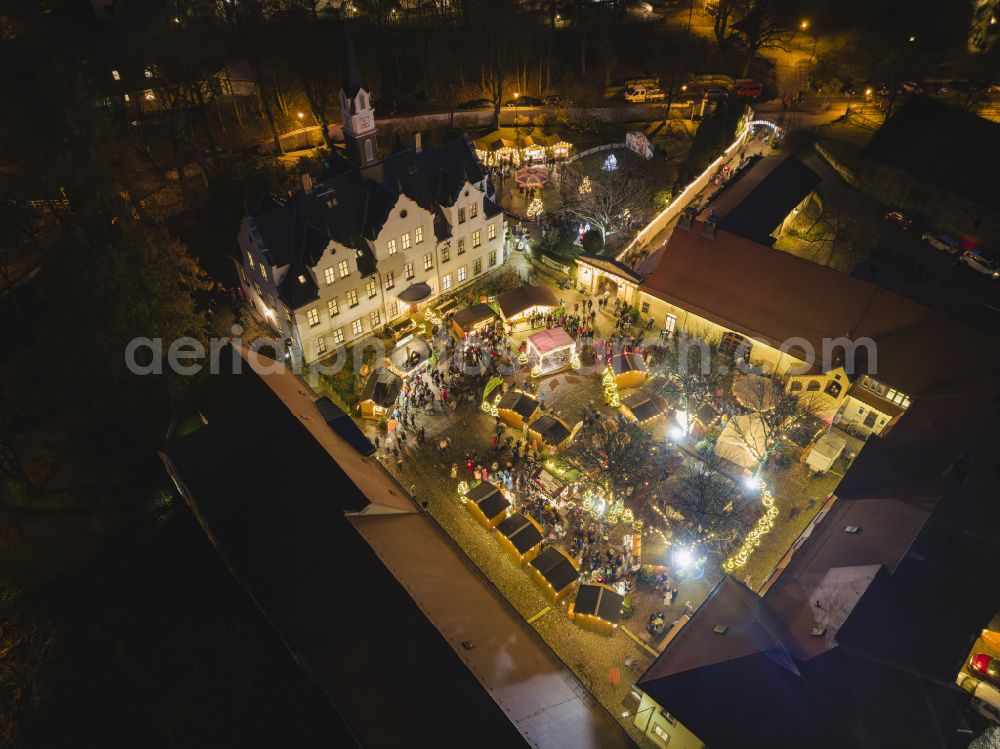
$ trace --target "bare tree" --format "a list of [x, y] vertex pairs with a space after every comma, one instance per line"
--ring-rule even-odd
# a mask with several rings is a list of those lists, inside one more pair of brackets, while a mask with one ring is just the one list
[[788, 40], [790, 30], [787, 24], [779, 13], [777, 0], [750, 0], [746, 13], [732, 28], [736, 32], [746, 55], [742, 71], [743, 76], [747, 75], [753, 59], [761, 49], [784, 47]]
[[684, 415], [683, 429], [689, 434], [699, 415], [705, 407], [716, 404], [727, 381], [726, 371], [721, 365], [717, 343], [698, 336], [693, 336], [680, 332], [672, 338], [668, 346], [662, 349], [663, 353], [658, 359], [658, 372], [663, 377], [658, 381], [658, 387], [664, 395], [675, 399]]
[[674, 492], [670, 497], [670, 504], [683, 515], [687, 529], [685, 542], [693, 544], [711, 541], [723, 547], [737, 535], [742, 523], [742, 515], [737, 506], [740, 494], [729, 478], [718, 471], [714, 462], [691, 461], [686, 462], [678, 473]]
[[561, 167], [555, 198], [556, 207], [582, 223], [588, 223], [600, 232], [604, 239], [613, 234], [627, 231], [641, 222], [642, 217], [636, 214], [636, 206], [647, 206], [651, 200], [648, 180], [639, 170], [626, 164], [619, 164], [616, 169], [603, 170], [592, 178], [576, 161]]

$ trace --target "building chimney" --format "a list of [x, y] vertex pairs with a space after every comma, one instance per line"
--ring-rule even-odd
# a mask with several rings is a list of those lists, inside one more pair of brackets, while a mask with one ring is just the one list
[[703, 232], [702, 230], [701, 236], [710, 239], [714, 239], [716, 234], [717, 225], [717, 221], [711, 219], [705, 222]]
[[313, 187], [313, 181], [311, 175], [307, 172], [303, 172], [301, 175], [302, 189], [307, 194], [311, 194]]
[[422, 149], [422, 136], [420, 132], [416, 132], [415, 135], [415, 151], [419, 153]]

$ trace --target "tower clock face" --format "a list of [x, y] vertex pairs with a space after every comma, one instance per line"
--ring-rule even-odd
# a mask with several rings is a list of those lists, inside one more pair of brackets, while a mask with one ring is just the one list
[[366, 115], [360, 118], [360, 125], [362, 128], [366, 128], [370, 126], [370, 117]]

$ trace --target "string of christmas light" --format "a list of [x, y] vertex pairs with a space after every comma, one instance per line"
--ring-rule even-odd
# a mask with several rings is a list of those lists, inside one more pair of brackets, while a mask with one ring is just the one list
[[779, 512], [773, 495], [761, 481], [758, 485], [761, 493], [761, 502], [765, 509], [765, 513], [761, 516], [755, 526], [747, 535], [738, 551], [731, 557], [723, 563], [724, 570], [729, 573], [746, 565], [751, 555], [760, 545], [764, 536], [773, 529]]
[[604, 396], [607, 403], [610, 407], [616, 409], [621, 406], [621, 402], [620, 395], [614, 373], [610, 364], [608, 364], [605, 369], [602, 378], [602, 384], [604, 391]]

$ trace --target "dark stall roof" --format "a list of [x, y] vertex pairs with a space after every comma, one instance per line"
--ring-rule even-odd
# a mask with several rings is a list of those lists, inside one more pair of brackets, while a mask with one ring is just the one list
[[624, 597], [616, 592], [603, 585], [580, 585], [574, 606], [574, 613], [597, 616], [613, 624], [619, 624]]
[[501, 398], [498, 408], [512, 411], [525, 420], [529, 419], [539, 409], [539, 402], [531, 396], [523, 392], [512, 390], [508, 390]]
[[392, 405], [395, 401], [401, 389], [402, 381], [397, 375], [387, 368], [381, 367], [371, 372], [359, 396], [359, 402], [365, 402], [370, 400], [384, 407]]
[[456, 313], [453, 318], [454, 323], [464, 330], [470, 330], [476, 326], [485, 322], [496, 318], [497, 314], [488, 304], [482, 303], [478, 303]]
[[534, 523], [528, 516], [515, 512], [497, 525], [497, 530], [512, 543], [517, 551], [522, 554], [542, 542], [543, 536]]
[[476, 504], [488, 519], [493, 519], [506, 511], [510, 504], [499, 488], [491, 482], [483, 482], [470, 489], [466, 495], [466, 499]]
[[553, 546], [543, 551], [533, 560], [528, 563], [541, 574], [557, 592], [562, 590], [577, 580], [579, 576], [579, 572], [571, 561], [558, 549]]
[[507, 291], [499, 296], [497, 302], [505, 318], [511, 318], [535, 307], [558, 307], [558, 299], [551, 288], [539, 286], [523, 286]]
[[536, 432], [540, 436], [542, 440], [548, 444], [557, 445], [561, 443], [570, 436], [571, 432], [567, 425], [557, 418], [550, 415], [543, 415], [529, 425], [529, 430]]

